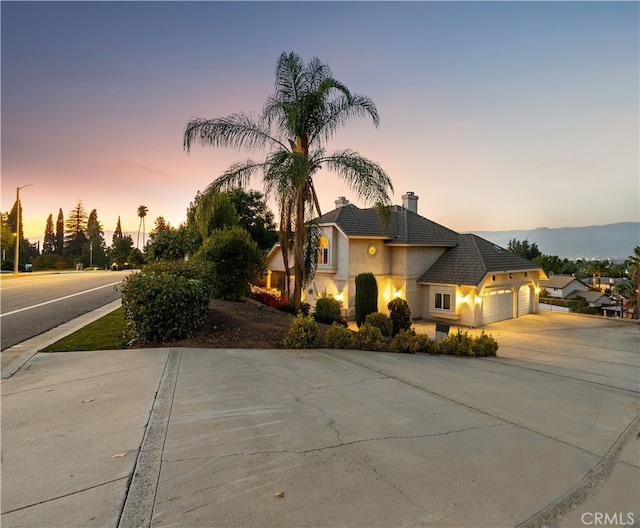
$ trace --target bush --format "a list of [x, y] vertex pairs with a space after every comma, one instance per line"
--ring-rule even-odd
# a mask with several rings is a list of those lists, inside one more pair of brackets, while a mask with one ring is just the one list
[[222, 299], [238, 301], [250, 294], [250, 283], [254, 282], [260, 277], [264, 270], [264, 256], [258, 246], [251, 238], [247, 231], [239, 227], [233, 227], [228, 229], [213, 232], [209, 238], [205, 241], [195, 257], [196, 260], [203, 260], [215, 263], [217, 275], [214, 296]]
[[390, 346], [391, 352], [398, 353], [408, 353], [415, 354], [419, 347], [419, 342], [414, 330], [410, 329], [408, 330], [401, 330], [393, 339]]
[[350, 349], [354, 348], [354, 333], [348, 328], [337, 323], [333, 323], [329, 329], [328, 328], [325, 334], [325, 340], [328, 348], [337, 349]]
[[358, 332], [354, 334], [354, 347], [359, 350], [378, 351], [382, 350], [385, 346], [386, 342], [379, 328], [366, 324], [365, 324], [360, 327]]
[[122, 301], [129, 336], [144, 343], [192, 337], [197, 329], [204, 325], [212, 289], [207, 283], [207, 273], [212, 273], [211, 267], [184, 263], [164, 263], [145, 267], [140, 273], [130, 275], [121, 283]]
[[316, 303], [314, 317], [316, 321], [320, 323], [331, 324], [335, 322], [339, 323], [343, 323], [342, 308], [342, 303], [335, 299], [326, 297], [323, 297], [318, 299]]
[[484, 330], [480, 336], [476, 336], [472, 344], [472, 348], [475, 356], [480, 357], [493, 356], [497, 355], [498, 344], [495, 339], [491, 336], [484, 333]]
[[417, 334], [418, 347], [417, 352], [428, 353], [433, 355], [439, 353], [438, 343], [425, 334]]
[[294, 317], [284, 338], [284, 345], [286, 348], [295, 349], [312, 348], [315, 344], [318, 333], [317, 323], [312, 316], [303, 316], [301, 313]]
[[397, 298], [388, 303], [388, 307], [393, 325], [392, 335], [395, 336], [402, 330], [409, 330], [412, 324], [411, 311], [409, 306], [406, 300], [399, 298]]
[[355, 295], [355, 317], [357, 326], [360, 327], [365, 323], [366, 316], [371, 313], [377, 312], [377, 304], [378, 292], [377, 283], [375, 277], [372, 273], [362, 273], [356, 276], [355, 281], [356, 292]]
[[438, 343], [438, 349], [441, 354], [461, 356], [470, 356], [474, 355], [472, 346], [473, 344], [473, 338], [466, 332], [461, 332], [459, 329], [456, 334], [452, 334]]
[[384, 337], [388, 338], [392, 336], [393, 327], [393, 323], [390, 317], [386, 314], [378, 312], [368, 314], [365, 318], [365, 324], [369, 324], [376, 327], [380, 328], [381, 332]]
[[[295, 306], [292, 301], [287, 301], [282, 303], [279, 309], [284, 312], [296, 315]], [[300, 309], [298, 313], [302, 313], [305, 316], [309, 315], [310, 311], [310, 305], [307, 303], [301, 302]]]
[[279, 310], [282, 310], [283, 304], [287, 303], [286, 298], [282, 296], [278, 296], [261, 290], [252, 291], [250, 295], [251, 297], [259, 302], [268, 306], [273, 307]]
[[72, 267], [72, 262], [65, 258], [59, 255], [49, 253], [43, 254], [37, 257], [33, 261], [33, 271], [38, 271], [56, 269], [67, 269]]

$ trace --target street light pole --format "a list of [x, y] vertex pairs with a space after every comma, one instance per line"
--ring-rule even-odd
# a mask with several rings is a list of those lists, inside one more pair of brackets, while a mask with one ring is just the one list
[[18, 270], [19, 256], [20, 234], [20, 199], [19, 197], [20, 193], [20, 189], [31, 186], [36, 184], [28, 184], [17, 188], [16, 207], [16, 243], [14, 261], [14, 269], [13, 274], [16, 275], [20, 272]]

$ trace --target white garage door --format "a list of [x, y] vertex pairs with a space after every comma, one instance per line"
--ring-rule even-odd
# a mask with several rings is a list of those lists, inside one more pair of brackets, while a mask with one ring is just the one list
[[483, 324], [488, 324], [494, 322], [512, 318], [513, 316], [513, 296], [511, 290], [495, 290], [484, 293], [483, 298], [482, 309], [483, 319], [482, 317]]
[[518, 317], [527, 314], [531, 313], [531, 290], [529, 286], [521, 286], [518, 292]]

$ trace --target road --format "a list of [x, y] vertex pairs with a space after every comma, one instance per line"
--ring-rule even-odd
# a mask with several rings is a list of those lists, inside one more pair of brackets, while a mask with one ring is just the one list
[[2, 300], [1, 321], [1, 349], [3, 350], [111, 302], [119, 298], [121, 293], [115, 288], [131, 271], [84, 271], [78, 272], [21, 274], [17, 277], [9, 276], [3, 277], [0, 283]]

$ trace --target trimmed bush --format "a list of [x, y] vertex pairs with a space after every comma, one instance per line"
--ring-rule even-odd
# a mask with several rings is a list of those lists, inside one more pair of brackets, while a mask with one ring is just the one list
[[195, 256], [195, 260], [203, 260], [215, 263], [217, 275], [214, 296], [217, 298], [235, 301], [239, 301], [250, 294], [250, 284], [256, 281], [264, 271], [264, 255], [247, 231], [239, 227], [234, 227], [219, 231], [214, 231], [211, 235], [203, 244]]
[[305, 316], [299, 313], [291, 322], [288, 330], [284, 338], [284, 347], [291, 349], [299, 349], [312, 348], [315, 344], [318, 334], [318, 328], [315, 319], [311, 316]]
[[402, 330], [395, 336], [391, 342], [390, 348], [391, 352], [398, 353], [408, 353], [415, 354], [419, 347], [419, 342], [416, 334], [414, 330], [410, 329], [408, 330]]
[[446, 355], [465, 356], [470, 356], [474, 355], [472, 347], [473, 343], [473, 338], [466, 332], [461, 332], [459, 329], [456, 334], [452, 334], [438, 343], [439, 352]]
[[140, 273], [130, 275], [121, 283], [122, 301], [129, 336], [144, 343], [154, 342], [193, 337], [195, 331], [204, 324], [206, 317], [212, 289], [207, 282], [207, 273], [213, 274], [211, 265], [201, 266], [184, 263], [163, 263], [146, 266]]
[[365, 318], [365, 324], [369, 324], [376, 327], [380, 328], [381, 332], [384, 337], [388, 338], [392, 336], [393, 327], [393, 323], [390, 317], [386, 314], [378, 312], [368, 314]]
[[382, 351], [386, 344], [386, 342], [379, 328], [366, 324], [365, 324], [360, 327], [358, 332], [354, 334], [354, 347], [359, 350], [376, 351]]
[[378, 290], [376, 278], [372, 273], [362, 273], [356, 276], [355, 281], [356, 292], [355, 295], [355, 318], [357, 326], [360, 327], [364, 324], [366, 316], [371, 313], [377, 312], [377, 306]]
[[433, 355], [439, 353], [438, 343], [425, 334], [417, 334], [418, 348], [417, 352], [428, 353]]
[[495, 339], [491, 336], [484, 333], [484, 330], [480, 336], [476, 336], [473, 341], [472, 348], [474, 355], [478, 357], [495, 356], [497, 355], [498, 344]]
[[337, 323], [333, 323], [329, 329], [328, 328], [325, 334], [325, 340], [328, 348], [337, 349], [350, 349], [354, 348], [354, 333], [348, 328]]
[[406, 300], [399, 298], [397, 298], [388, 303], [388, 307], [393, 325], [392, 335], [395, 336], [402, 330], [409, 330], [413, 322], [411, 318], [411, 310]]
[[[282, 303], [279, 309], [284, 312], [292, 314], [297, 316], [295, 309], [294, 303], [291, 301], [287, 301]], [[298, 313], [301, 313], [305, 316], [309, 315], [310, 311], [310, 305], [307, 303], [301, 302], [300, 309]]]
[[317, 300], [315, 308], [314, 317], [316, 321], [320, 323], [331, 324], [335, 322], [340, 323], [343, 321], [342, 310], [342, 303], [335, 299], [326, 297], [322, 297]]

